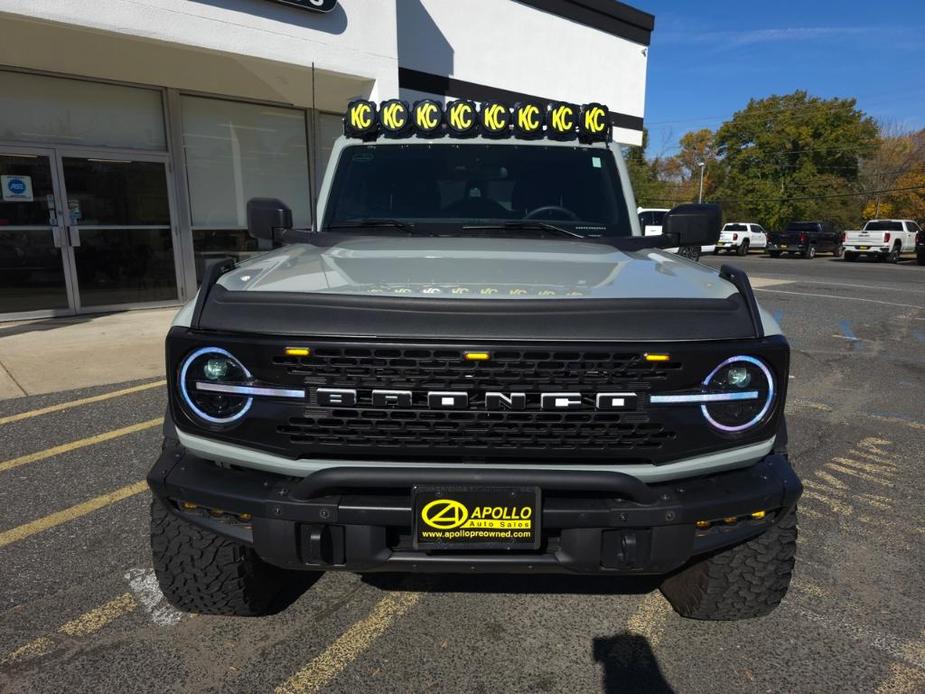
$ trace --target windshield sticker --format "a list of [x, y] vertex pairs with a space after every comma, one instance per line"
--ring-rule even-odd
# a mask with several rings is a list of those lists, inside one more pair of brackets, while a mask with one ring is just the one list
[[602, 161], [600, 157], [592, 157], [592, 164], [593, 168], [601, 168], [602, 166]]

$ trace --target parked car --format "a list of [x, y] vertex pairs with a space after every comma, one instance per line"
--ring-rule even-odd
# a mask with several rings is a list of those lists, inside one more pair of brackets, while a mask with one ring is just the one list
[[741, 222], [725, 223], [715, 249], [714, 253], [718, 255], [720, 251], [733, 252], [740, 256], [745, 256], [752, 249], [764, 249], [767, 245], [767, 233], [761, 226], [755, 223]]
[[789, 224], [784, 231], [770, 232], [767, 236], [767, 249], [770, 256], [775, 258], [784, 253], [798, 254], [806, 258], [813, 258], [819, 252], [830, 252], [836, 257], [840, 257], [843, 249], [843, 232], [835, 223], [827, 221], [794, 221]]
[[925, 265], [925, 229], [921, 229], [917, 234], [916, 239], [916, 249], [917, 261], [919, 265]]
[[856, 261], [860, 255], [865, 255], [881, 261], [896, 263], [904, 253], [911, 256], [916, 250], [916, 236], [921, 230], [914, 220], [890, 219], [876, 219], [867, 221], [862, 230], [850, 230], [845, 232], [844, 255], [846, 261]]
[[[658, 235], [662, 234], [662, 221], [665, 215], [669, 210], [665, 208], [637, 208], [637, 212], [642, 230], [644, 236]], [[673, 252], [693, 260], [698, 260], [702, 253], [706, 253], [715, 252], [716, 245], [706, 245], [701, 247], [689, 246], [667, 249], [669, 252]]]

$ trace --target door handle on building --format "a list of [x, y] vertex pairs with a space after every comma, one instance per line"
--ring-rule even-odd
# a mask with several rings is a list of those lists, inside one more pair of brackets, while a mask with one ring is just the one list
[[79, 227], [71, 226], [66, 227], [67, 230], [68, 242], [71, 247], [80, 247], [80, 232]]
[[54, 248], [62, 248], [64, 244], [65, 236], [65, 229], [61, 226], [52, 227], [53, 242]]

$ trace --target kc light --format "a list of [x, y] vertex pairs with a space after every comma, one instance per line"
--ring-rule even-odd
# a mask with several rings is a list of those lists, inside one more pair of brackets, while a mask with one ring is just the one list
[[460, 99], [449, 102], [446, 108], [446, 118], [447, 128], [450, 134], [461, 137], [471, 136], [476, 134], [478, 126], [478, 116], [475, 104], [472, 101]]
[[513, 130], [516, 137], [527, 139], [531, 139], [542, 137], [545, 120], [546, 110], [542, 105], [536, 102], [529, 101], [517, 103], [514, 107], [513, 112]]
[[393, 99], [382, 102], [379, 113], [379, 117], [382, 129], [387, 134], [393, 136], [403, 136], [410, 128], [410, 108], [407, 102], [396, 99]]
[[578, 105], [562, 102], [554, 102], [549, 105], [547, 117], [547, 133], [550, 138], [561, 140], [568, 140], [576, 137], [578, 130], [577, 128], [580, 111]]
[[379, 123], [378, 111], [375, 103], [364, 99], [349, 101], [344, 119], [345, 133], [346, 137], [355, 137], [365, 139], [375, 137], [378, 131]]
[[504, 137], [509, 135], [510, 131], [510, 111], [507, 105], [497, 101], [487, 101], [482, 103], [481, 109], [479, 113], [480, 123], [484, 134], [489, 137]]
[[601, 104], [595, 103], [591, 103], [582, 107], [579, 119], [579, 133], [583, 139], [591, 142], [608, 140], [610, 136], [610, 116], [608, 108]]
[[443, 122], [443, 107], [441, 103], [437, 101], [428, 99], [415, 102], [412, 111], [412, 121], [414, 129], [421, 135], [433, 135], [438, 134]]
[[771, 407], [775, 392], [773, 376], [767, 366], [761, 360], [748, 356], [736, 356], [728, 359], [715, 368], [703, 382], [704, 390], [713, 397], [701, 405], [702, 414], [712, 426], [722, 431], [733, 433], [742, 432], [759, 424], [767, 414]]
[[215, 347], [206, 347], [195, 351], [185, 358], [180, 369], [178, 386], [184, 403], [195, 417], [211, 424], [229, 424], [242, 418], [251, 407], [253, 398], [240, 393], [249, 389], [233, 385], [247, 383], [252, 379], [251, 374], [241, 362], [226, 350]]

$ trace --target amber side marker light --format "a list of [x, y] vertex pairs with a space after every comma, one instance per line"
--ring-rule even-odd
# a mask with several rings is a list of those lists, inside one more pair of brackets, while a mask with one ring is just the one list
[[292, 356], [305, 357], [310, 356], [310, 348], [294, 347], [287, 347], [285, 350], [285, 354], [288, 356]]
[[660, 354], [646, 353], [644, 356], [645, 360], [649, 362], [666, 362], [670, 360], [670, 354]]
[[490, 359], [490, 353], [486, 352], [467, 352], [464, 354], [464, 358], [469, 361], [486, 361]]
[[758, 520], [762, 519], [766, 517], [766, 511], [756, 511], [751, 514], [751, 518], [754, 519]]
[[697, 529], [704, 530], [709, 529], [711, 525], [710, 521], [700, 520], [701, 521], [696, 521], [695, 525]]

